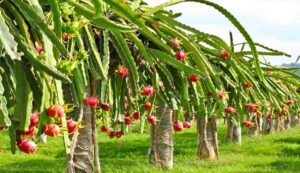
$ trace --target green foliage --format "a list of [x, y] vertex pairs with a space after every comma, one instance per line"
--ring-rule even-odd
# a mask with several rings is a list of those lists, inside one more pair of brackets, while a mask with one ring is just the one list
[[7, 105], [7, 101], [5, 97], [3, 96], [4, 92], [4, 88], [2, 84], [2, 80], [1, 73], [3, 72], [0, 72], [0, 126], [10, 126], [11, 124], [11, 122], [8, 116], [8, 111], [6, 105]]
[[18, 129], [24, 130], [27, 131], [30, 123], [30, 117], [32, 109], [32, 103], [33, 99], [32, 95], [32, 91], [30, 88], [29, 83], [27, 79], [24, 64], [25, 63], [19, 60], [15, 60], [16, 88], [16, 103], [14, 115], [13, 120], [18, 122]]
[[[79, 2], [74, 0], [62, 1], [39, 1], [35, 0], [21, 1], [7, 0], [0, 4], [0, 65], [5, 71], [0, 87], [0, 104], [2, 108], [0, 112], [0, 125], [11, 126], [10, 131], [12, 149], [14, 153], [16, 139], [21, 137], [16, 132], [20, 129], [27, 130], [29, 123], [30, 114], [37, 110], [41, 111], [41, 121], [38, 134], [42, 134], [42, 125], [55, 120], [47, 118], [45, 111], [48, 107], [54, 104], [70, 104], [77, 111], [83, 103], [85, 92], [91, 81], [95, 81], [96, 94], [94, 96], [100, 98], [102, 102], [107, 102], [112, 104], [111, 112], [97, 111], [98, 120], [99, 124], [111, 125], [116, 130], [124, 130], [124, 114], [139, 111], [143, 117], [140, 131], [143, 131], [145, 117], [155, 113], [155, 106], [162, 104], [167, 104], [175, 110], [179, 110], [176, 118], [182, 121], [191, 115], [208, 117], [212, 116], [223, 117], [224, 107], [232, 104], [241, 114], [241, 120], [247, 112], [244, 107], [247, 102], [260, 103], [260, 110], [269, 111], [274, 109], [281, 112], [280, 104], [285, 102], [289, 99], [299, 100], [297, 89], [300, 85], [298, 76], [294, 74], [287, 69], [277, 68], [259, 61], [259, 56], [268, 55], [275, 55], [288, 56], [288, 54], [254, 42], [245, 29], [232, 14], [218, 4], [203, 0], [174, 0], [152, 8], [142, 1], [96, 0]], [[201, 3], [212, 7], [225, 16], [241, 33], [245, 39], [245, 43], [235, 44], [232, 34], [230, 44], [219, 37], [178, 22], [176, 18], [182, 14], [175, 14], [171, 11], [163, 10], [167, 6], [189, 1]], [[140, 88], [148, 85], [153, 86], [156, 91], [153, 97], [140, 96]], [[127, 68], [128, 74], [122, 77], [115, 74], [119, 64]], [[188, 54], [188, 58], [183, 61], [177, 61], [176, 54], [179, 50]], [[144, 110], [143, 105], [147, 100], [154, 105], [150, 111]], [[202, 80], [196, 83], [189, 80], [191, 74], [195, 75]], [[67, 153], [69, 135], [64, 131], [64, 139]], [[220, 51], [227, 51], [230, 55], [227, 59], [220, 56]], [[180, 44], [174, 47], [173, 38], [179, 39]], [[62, 119], [63, 128], [66, 128], [66, 115]], [[247, 82], [253, 86], [247, 89], [242, 85]], [[296, 102], [293, 112], [299, 108], [300, 103]], [[242, 45], [242, 49], [236, 52], [236, 46]], [[72, 118], [77, 117], [68, 112], [67, 117]], [[269, 75], [262, 73], [272, 71], [275, 75]], [[220, 97], [218, 92], [223, 92], [224, 96]], [[244, 50], [247, 45], [251, 51]], [[117, 120], [121, 123], [120, 127], [116, 124]], [[257, 51], [258, 46], [264, 51]], [[232, 119], [236, 124], [241, 122]]]
[[15, 41], [13, 36], [10, 32], [8, 27], [5, 22], [5, 20], [3, 16], [1, 10], [0, 13], [0, 31], [1, 29], [0, 38], [0, 43], [1, 47], [5, 49], [5, 53], [9, 55], [11, 59], [16, 59], [20, 60], [20, 53], [18, 53], [17, 49], [17, 45], [16, 41]]

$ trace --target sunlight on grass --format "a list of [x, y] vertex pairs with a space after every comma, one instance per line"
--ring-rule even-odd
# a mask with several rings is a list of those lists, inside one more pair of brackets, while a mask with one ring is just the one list
[[[243, 136], [243, 146], [238, 146], [234, 144], [227, 143], [225, 137], [226, 127], [219, 128], [220, 148], [220, 157], [218, 161], [204, 161], [196, 159], [197, 135], [194, 128], [174, 135], [174, 169], [168, 172], [176, 173], [181, 172], [198, 173], [216, 172], [228, 173], [265, 172], [298, 172], [300, 163], [300, 127], [296, 127], [283, 132], [271, 135], [263, 135], [255, 138]], [[149, 136], [147, 133], [138, 135], [135, 133], [131, 133], [120, 139], [116, 140], [110, 140], [106, 134], [99, 133], [99, 141], [100, 159], [103, 172], [123, 173], [126, 172], [167, 172], [151, 166], [148, 162], [147, 153], [149, 141]], [[65, 172], [65, 164], [64, 151], [62, 143], [62, 138], [48, 138], [48, 144], [39, 144], [39, 149], [37, 153], [30, 155], [26, 155], [19, 152], [15, 155], [10, 154], [8, 137], [5, 132], [1, 132], [0, 137], [2, 140], [0, 144], [0, 172], [23, 172]]]

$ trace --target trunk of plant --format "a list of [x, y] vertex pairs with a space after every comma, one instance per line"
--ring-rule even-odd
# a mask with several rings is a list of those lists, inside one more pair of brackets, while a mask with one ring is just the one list
[[263, 129], [263, 133], [274, 133], [274, 127], [275, 127], [274, 123], [274, 119], [273, 118], [269, 119], [265, 117], [264, 116]]
[[207, 120], [206, 117], [198, 117], [197, 121], [198, 137], [198, 149], [197, 154], [200, 159], [214, 160], [218, 159], [218, 154], [219, 156], [218, 149], [217, 129], [216, 127], [216, 119], [213, 117], [212, 117]]
[[284, 118], [278, 117], [275, 121], [275, 130], [276, 132], [283, 131], [285, 129], [284, 126]]
[[270, 126], [270, 122], [268, 118], [265, 116], [264, 115], [263, 122], [263, 133], [269, 133], [268, 130]]
[[256, 116], [257, 118], [257, 120], [259, 132], [262, 132], [263, 130], [263, 120], [262, 116]]
[[[95, 172], [100, 173], [100, 163], [98, 155], [99, 151], [98, 150], [97, 136], [96, 125], [96, 110], [87, 106], [81, 104], [79, 108], [79, 115], [77, 121], [81, 123], [84, 127], [79, 129], [77, 133], [73, 134], [70, 149], [70, 154], [66, 157], [68, 158], [67, 171], [69, 173], [91, 173]], [[90, 97], [95, 95], [94, 81], [91, 81], [91, 85], [88, 87], [86, 89], [84, 98]]]
[[275, 125], [275, 131], [278, 132], [280, 131], [280, 122], [279, 118], [276, 118], [275, 123], [274, 127]]
[[223, 124], [226, 125], [228, 120], [227, 120], [226, 116], [224, 119], [223, 117]]
[[275, 132], [275, 121], [272, 117], [269, 121], [270, 123], [269, 133], [271, 134]]
[[152, 125], [151, 130], [151, 142], [150, 153], [152, 153], [154, 157], [154, 164], [158, 167], [168, 169], [172, 169], [173, 167], [173, 144], [172, 123], [172, 116], [173, 112], [170, 108], [165, 105], [161, 106], [159, 106], [156, 111], [157, 117], [161, 120], [159, 121], [158, 121], [156, 125]]
[[149, 162], [153, 164], [155, 164], [155, 160], [153, 163], [152, 157], [154, 154], [154, 150], [153, 152], [154, 147], [155, 135], [155, 125], [150, 125], [150, 146], [148, 150], [148, 154], [147, 152], [149, 158]]
[[299, 124], [299, 119], [297, 115], [293, 114], [291, 117], [291, 125], [294, 126]]
[[129, 132], [130, 130], [130, 125], [126, 125], [125, 128], [125, 132]]
[[253, 127], [249, 128], [248, 133], [249, 135], [253, 136], [257, 136], [259, 135], [260, 123], [259, 117], [255, 115], [249, 115], [249, 119], [248, 120], [252, 122], [253, 123], [254, 123]]
[[286, 115], [286, 119], [284, 121], [284, 125], [285, 129], [286, 129], [290, 128], [291, 124], [291, 118], [289, 114], [287, 117]]
[[[99, 156], [99, 151], [97, 139], [97, 130], [96, 123], [97, 119], [96, 114], [96, 109], [94, 106], [92, 109], [91, 125], [92, 127], [92, 140], [94, 151], [94, 159], [95, 171], [96, 173], [100, 173], [101, 172]], [[92, 96], [96, 96], [95, 80], [91, 79], [91, 94]]]
[[[67, 173], [73, 173], [75, 172], [74, 163], [74, 155], [75, 149], [77, 145], [78, 140], [79, 132], [77, 132], [73, 134], [70, 144], [70, 152], [67, 156]], [[78, 122], [81, 122], [82, 120], [84, 110], [83, 105], [80, 105], [79, 110], [78, 116], [77, 119]]]
[[[92, 111], [90, 107], [81, 105], [80, 110], [81, 110], [79, 120], [81, 119], [80, 123], [84, 125], [84, 127], [79, 129], [78, 132], [73, 135], [71, 143], [71, 147], [70, 160], [68, 166], [67, 172], [70, 173], [91, 173], [93, 172], [94, 164], [94, 153], [92, 137]], [[91, 92], [90, 88], [87, 88], [85, 93], [85, 97], [89, 97], [91, 96]]]
[[227, 121], [227, 140], [230, 142], [234, 142], [240, 145], [241, 143], [242, 138], [241, 137], [241, 128], [240, 126], [236, 126], [229, 118]]

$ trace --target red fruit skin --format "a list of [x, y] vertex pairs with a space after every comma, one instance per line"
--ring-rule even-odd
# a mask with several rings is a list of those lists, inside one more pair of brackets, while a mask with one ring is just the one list
[[172, 45], [173, 50], [174, 49], [178, 49], [180, 46], [180, 42], [177, 38], [173, 38], [171, 39]]
[[271, 71], [267, 71], [266, 70], [265, 75], [270, 76], [274, 73]]
[[130, 117], [125, 117], [124, 119], [125, 125], [130, 125], [131, 124], [131, 120]]
[[44, 125], [42, 129], [45, 134], [49, 136], [54, 137], [60, 134], [60, 129], [58, 125], [54, 124], [48, 124]]
[[99, 101], [97, 98], [93, 97], [89, 97], [84, 99], [84, 104], [88, 106], [93, 107], [98, 106], [96, 105], [100, 102]]
[[211, 93], [206, 94], [209, 96], [207, 97], [213, 98], [214, 97], [213, 93], [209, 92]]
[[109, 130], [108, 135], [111, 139], [115, 137], [115, 132], [114, 131], [110, 131]]
[[49, 117], [53, 118], [57, 117], [57, 115], [56, 106], [54, 105], [50, 107], [49, 107], [46, 112]]
[[17, 141], [17, 145], [20, 151], [21, 151], [28, 154], [35, 152], [37, 150], [37, 146], [36, 146], [35, 142], [27, 139], [20, 139]]
[[228, 59], [230, 55], [228, 51], [224, 50], [223, 49], [220, 53], [220, 57], [223, 59]]
[[63, 107], [59, 106], [57, 108], [57, 115], [60, 119], [64, 114], [65, 112]]
[[158, 30], [160, 28], [160, 24], [156, 23], [153, 23], [153, 27], [157, 28]]
[[289, 105], [293, 105], [295, 101], [293, 100], [288, 100], [287, 103]]
[[139, 112], [134, 112], [132, 115], [132, 116], [135, 120], [139, 120], [140, 119], [140, 115]]
[[63, 116], [65, 112], [63, 107], [62, 107], [59, 105], [53, 105], [49, 107], [46, 112], [49, 117], [54, 118], [59, 117], [59, 118]]
[[36, 132], [36, 130], [35, 126], [30, 126], [28, 130], [29, 131], [25, 131], [21, 130], [19, 131], [21, 135], [26, 136], [34, 136]]
[[127, 110], [125, 113], [125, 117], [130, 117], [130, 114]]
[[243, 86], [248, 89], [248, 88], [252, 88], [253, 85], [251, 83], [247, 82], [243, 82]]
[[186, 122], [183, 123], [183, 127], [185, 128], [189, 128], [187, 129], [191, 128], [191, 123], [186, 121]]
[[147, 119], [147, 121], [151, 124], [156, 124], [157, 120], [158, 119], [154, 116], [149, 116]]
[[249, 103], [247, 104], [246, 105], [246, 109], [251, 112], [257, 112], [257, 105], [253, 103]]
[[257, 116], [262, 116], [262, 112], [258, 111], [256, 113]]
[[231, 114], [235, 112], [235, 109], [231, 107], [226, 107], [224, 111], [225, 111], [225, 113]]
[[43, 53], [43, 49], [41, 45], [37, 42], [35, 42], [35, 47], [38, 53], [41, 54]]
[[101, 127], [101, 132], [109, 132], [110, 129], [107, 127], [103, 125]]
[[129, 73], [127, 68], [123, 66], [118, 66], [118, 68], [115, 72], [117, 76], [122, 77], [124, 77], [128, 75]]
[[39, 120], [40, 112], [36, 112], [32, 114], [30, 118], [30, 126], [37, 126], [39, 122]]
[[269, 121], [270, 120], [272, 119], [272, 114], [268, 113], [266, 117]]
[[286, 105], [285, 104], [281, 104], [281, 108], [283, 109], [287, 109]]
[[69, 39], [69, 34], [67, 33], [63, 33], [62, 38], [63, 42], [64, 41]]
[[144, 105], [144, 109], [146, 110], [150, 110], [152, 106], [153, 105], [149, 102], [146, 102]]
[[70, 119], [68, 119], [67, 122], [68, 133], [73, 133], [77, 131], [78, 129], [78, 124]]
[[149, 96], [153, 95], [155, 91], [153, 86], [144, 86], [143, 88], [142, 86], [141, 94], [144, 96]]
[[63, 126], [61, 120], [60, 121], [56, 123], [59, 127], [62, 127]]
[[242, 124], [244, 124], [244, 127], [249, 128], [253, 127], [253, 123], [250, 121], [246, 121]]
[[252, 103], [248, 103], [247, 105], [246, 103], [246, 108], [249, 112], [250, 111], [253, 109], [253, 104]]
[[279, 113], [279, 117], [282, 117], [280, 118], [284, 117], [285, 113], [283, 111]]
[[223, 91], [218, 91], [218, 97], [221, 101], [222, 100], [224, 95], [223, 96]]
[[186, 59], [187, 57], [187, 53], [186, 53], [182, 51], [178, 51], [177, 50], [176, 55], [177, 60], [182, 61]]
[[117, 131], [115, 134], [116, 137], [119, 138], [123, 136], [123, 132], [121, 131]]
[[201, 79], [197, 76], [192, 74], [192, 75], [189, 76], [189, 80], [192, 82], [199, 82]]
[[104, 102], [100, 103], [100, 105], [101, 109], [105, 111], [109, 111], [111, 108], [109, 103], [105, 103]]
[[173, 128], [175, 132], [179, 132], [183, 130], [183, 123], [179, 121], [175, 121], [173, 124]]

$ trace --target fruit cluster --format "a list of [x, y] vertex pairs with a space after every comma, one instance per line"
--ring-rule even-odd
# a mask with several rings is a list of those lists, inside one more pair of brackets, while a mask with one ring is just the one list
[[[24, 137], [19, 139], [17, 141], [17, 145], [20, 150], [21, 151], [25, 153], [32, 153], [36, 151], [37, 147], [34, 141], [27, 139], [25, 139], [24, 136], [32, 136], [36, 135], [39, 124], [40, 125], [43, 133], [48, 136], [55, 137], [60, 135], [62, 126], [61, 118], [65, 115], [65, 109], [60, 105], [55, 104], [51, 106], [45, 111], [47, 116], [49, 117], [51, 122], [58, 120], [58, 122], [54, 123], [40, 124], [39, 120], [41, 114], [38, 112], [33, 113], [30, 118], [30, 124], [27, 131], [19, 130], [19, 134]], [[79, 126], [77, 122], [75, 122], [71, 119], [67, 119], [66, 122], [68, 133], [73, 133], [77, 131]]]

